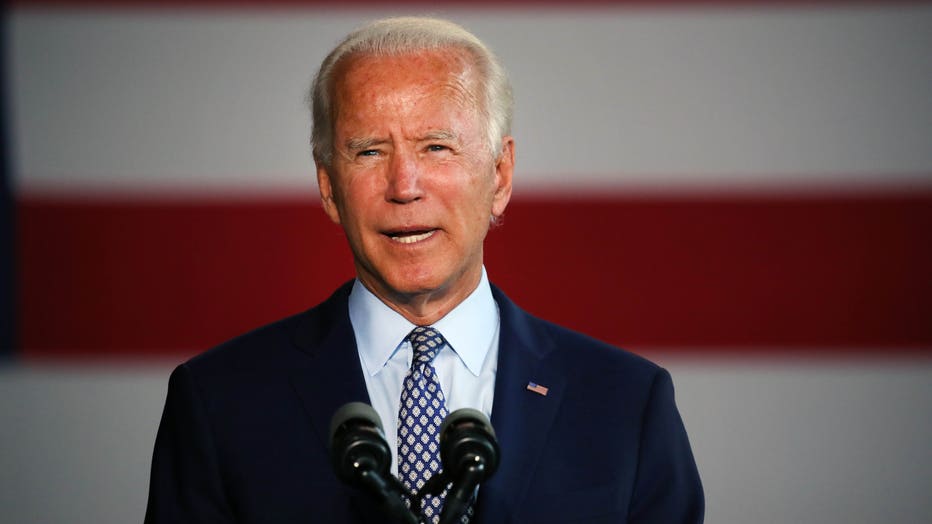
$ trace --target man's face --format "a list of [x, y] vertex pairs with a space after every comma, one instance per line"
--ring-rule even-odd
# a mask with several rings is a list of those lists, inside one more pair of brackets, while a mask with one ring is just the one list
[[318, 177], [324, 208], [332, 220], [342, 225], [353, 253], [358, 277], [374, 294], [398, 308], [409, 302], [427, 299], [458, 303], [473, 290], [480, 279], [484, 240], [492, 215], [502, 215], [510, 197], [514, 156], [512, 137], [505, 137], [501, 156], [495, 157], [490, 149], [475, 85], [476, 79], [465, 52], [449, 49], [390, 57], [352, 56], [339, 66], [335, 79], [334, 155], [330, 167], [318, 165]]

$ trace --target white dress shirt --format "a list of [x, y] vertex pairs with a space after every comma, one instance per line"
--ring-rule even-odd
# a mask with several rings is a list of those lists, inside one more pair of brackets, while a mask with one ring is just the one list
[[[498, 307], [494, 300], [484, 266], [480, 281], [476, 289], [462, 302], [432, 326], [448, 341], [437, 355], [433, 363], [445, 397], [446, 407], [449, 413], [464, 407], [478, 409], [491, 418], [497, 360], [500, 321]], [[371, 404], [381, 418], [386, 437], [392, 452], [391, 473], [397, 474], [397, 427], [403, 381], [410, 368], [413, 356], [412, 346], [405, 338], [416, 326], [382, 302], [357, 279], [349, 296], [349, 314], [357, 344], [358, 352]]]

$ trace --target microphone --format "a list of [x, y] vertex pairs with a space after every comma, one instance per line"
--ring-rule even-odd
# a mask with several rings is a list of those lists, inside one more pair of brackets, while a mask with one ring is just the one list
[[330, 446], [332, 465], [337, 477], [346, 484], [364, 490], [374, 497], [382, 510], [404, 524], [418, 524], [418, 520], [406, 506], [402, 497], [404, 490], [399, 481], [389, 473], [391, 462], [391, 451], [385, 439], [380, 419], [376, 411], [367, 404], [359, 402], [351, 402], [338, 409], [331, 419], [330, 432]]
[[443, 467], [443, 477], [452, 481], [452, 486], [446, 496], [440, 519], [440, 524], [451, 524], [458, 521], [460, 517], [466, 510], [479, 484], [492, 476], [498, 468], [500, 451], [494, 431], [488, 418], [480, 411], [468, 407], [452, 412], [442, 423], [440, 429], [440, 450]]

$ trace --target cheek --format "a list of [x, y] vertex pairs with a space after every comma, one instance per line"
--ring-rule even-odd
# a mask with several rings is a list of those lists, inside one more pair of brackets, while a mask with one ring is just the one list
[[484, 213], [490, 213], [496, 190], [496, 177], [494, 168], [486, 163], [481, 163], [474, 168], [474, 173], [480, 173], [472, 179], [470, 184], [472, 193], [472, 197], [476, 203], [476, 207], [480, 207]]
[[348, 170], [347, 175], [340, 181], [342, 182], [335, 191], [339, 196], [344, 208], [354, 210], [357, 214], [366, 209], [370, 206], [373, 199], [379, 198], [382, 192], [379, 182], [382, 178], [375, 172], [371, 170]]
[[445, 180], [439, 193], [444, 195], [444, 206], [452, 216], [456, 216], [468, 227], [482, 216], [490, 215], [493, 193], [487, 180], [476, 177], [470, 177], [455, 181]]

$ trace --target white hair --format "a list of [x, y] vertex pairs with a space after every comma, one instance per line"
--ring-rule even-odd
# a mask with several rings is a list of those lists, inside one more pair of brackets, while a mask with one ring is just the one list
[[462, 49], [472, 56], [474, 66], [479, 74], [477, 98], [483, 102], [484, 107], [478, 108], [485, 119], [490, 150], [496, 158], [501, 152], [503, 137], [510, 134], [513, 109], [512, 89], [506, 73], [492, 52], [474, 35], [455, 23], [445, 20], [423, 17], [401, 17], [378, 20], [352, 32], [324, 59], [313, 81], [309, 95], [313, 118], [311, 143], [315, 160], [329, 167], [334, 152], [333, 145], [334, 119], [333, 104], [334, 72], [340, 61], [352, 55], [392, 56], [448, 48]]

